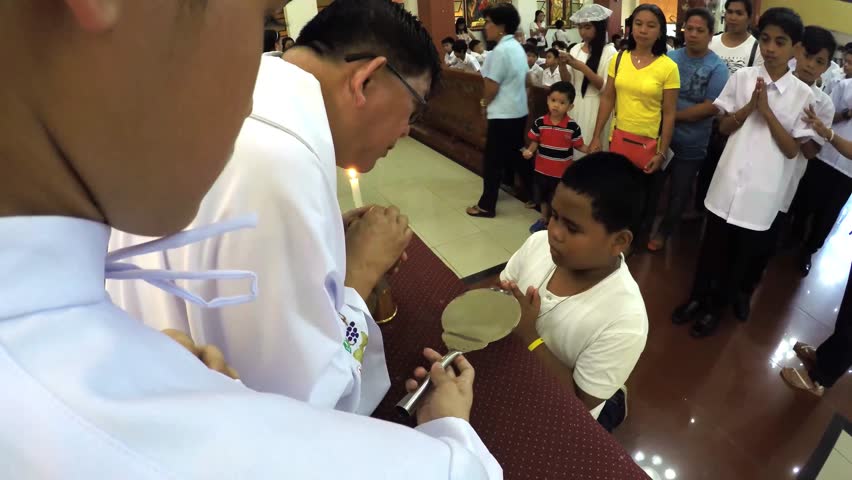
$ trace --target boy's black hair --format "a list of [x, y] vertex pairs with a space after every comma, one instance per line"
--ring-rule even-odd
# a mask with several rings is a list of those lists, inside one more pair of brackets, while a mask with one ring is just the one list
[[531, 45], [527, 43], [523, 45], [523, 48], [526, 54], [535, 54], [537, 57], [538, 55], [536, 46]]
[[852, 53], [852, 42], [850, 42], [846, 44], [843, 49], [846, 54]]
[[562, 93], [566, 95], [568, 102], [573, 104], [576, 97], [576, 90], [572, 84], [568, 82], [564, 81], [558, 81], [551, 85], [548, 95], [555, 92]]
[[823, 49], [827, 50], [829, 62], [833, 58], [838, 46], [833, 34], [828, 30], [818, 26], [812, 25], [804, 28], [802, 39], [802, 46], [807, 53], [811, 55], [816, 55]]
[[762, 32], [770, 25], [780, 28], [791, 40], [793, 44], [801, 42], [804, 26], [801, 18], [794, 10], [784, 7], [775, 7], [767, 10], [761, 15], [758, 26], [758, 31]]
[[271, 30], [264, 30], [263, 45], [263, 53], [267, 52], [276, 51], [275, 45], [278, 39], [279, 35], [277, 31]]
[[453, 44], [452, 51], [459, 54], [464, 55], [467, 53], [468, 47], [465, 41], [463, 40], [456, 40]]
[[652, 47], [652, 53], [656, 56], [660, 56], [667, 53], [666, 17], [660, 7], [654, 4], [643, 3], [636, 7], [628, 18], [627, 22], [630, 27], [627, 39], [627, 49], [631, 51], [636, 49], [636, 41], [632, 34], [632, 28], [633, 20], [637, 14], [643, 11], [648, 11], [655, 15], [659, 24], [661, 34]]
[[512, 4], [503, 3], [487, 7], [482, 13], [483, 17], [489, 19], [494, 25], [503, 26], [506, 34], [513, 35], [517, 30], [520, 24], [520, 17], [518, 12]]
[[559, 51], [555, 48], [550, 48], [545, 51], [545, 57], [547, 54], [551, 54], [557, 59], [559, 59]]
[[686, 13], [684, 17], [684, 25], [691, 17], [696, 16], [701, 17], [706, 23], [708, 30], [711, 35], [714, 34], [715, 23], [715, 19], [712, 13], [708, 9], [701, 7], [696, 7], [694, 8], [690, 8]]
[[481, 43], [482, 42], [476, 39], [472, 39], [468, 45], [469, 49], [473, 50], [473, 49]]
[[557, 20], [554, 25], [556, 29], [560, 29], [561, 30], [564, 26], [564, 21], [560, 19], [561, 20]]
[[744, 4], [745, 9], [749, 18], [753, 17], [753, 5], [752, 0], [726, 0], [724, 7], [726, 11], [731, 3], [740, 3]]
[[525, 40], [525, 44], [532, 45], [533, 47], [537, 47], [538, 45], [538, 40], [535, 38], [529, 38]]
[[644, 174], [638, 169], [623, 155], [611, 152], [598, 152], [588, 155], [568, 168], [562, 176], [561, 183], [566, 187], [581, 195], [590, 198], [593, 218], [604, 226], [609, 233], [613, 233], [630, 228], [636, 225], [642, 213], [643, 203]]
[[568, 43], [567, 45], [564, 41], [558, 40], [554, 41], [551, 45], [553, 48], [567, 50], [568, 48]]
[[303, 27], [295, 45], [312, 48], [318, 55], [343, 61], [347, 54], [366, 53], [387, 58], [388, 63], [404, 76], [417, 77], [426, 74], [431, 76], [430, 93], [434, 93], [440, 84], [442, 61], [427, 29], [400, 4], [384, 0], [336, 0], [320, 12]]
[[451, 45], [455, 43], [455, 38], [449, 36], [442, 39], [441, 44], [443, 45], [447, 44], [451, 44]]

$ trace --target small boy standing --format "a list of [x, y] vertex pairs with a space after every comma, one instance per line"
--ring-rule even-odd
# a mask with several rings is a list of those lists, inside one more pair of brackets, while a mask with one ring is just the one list
[[570, 389], [606, 430], [611, 431], [626, 418], [626, 391], [623, 387], [645, 348], [648, 331], [648, 319], [642, 295], [626, 264], [623, 253], [634, 239], [629, 227], [636, 224], [642, 209], [644, 174], [633, 166], [625, 156], [608, 152], [599, 152], [587, 156], [565, 172], [558, 184], [552, 206], [552, 217], [547, 231], [533, 234], [512, 257], [500, 277], [503, 289], [512, 291], [521, 305], [521, 319], [514, 332], [541, 361], [550, 372]]
[[573, 85], [567, 82], [558, 82], [551, 85], [547, 101], [549, 113], [535, 120], [528, 136], [532, 142], [522, 153], [525, 159], [530, 160], [535, 154], [535, 169], [533, 187], [534, 201], [540, 206], [542, 217], [530, 227], [531, 233], [546, 229], [551, 213], [549, 204], [557, 186], [566, 169], [573, 163], [573, 149], [586, 153], [587, 149], [584, 143], [579, 125], [567, 115], [572, 108], [576, 93]]
[[725, 115], [720, 124], [720, 131], [730, 137], [711, 182], [705, 201], [709, 213], [689, 302], [676, 308], [671, 318], [674, 324], [683, 324], [694, 321], [689, 334], [695, 337], [709, 336], [716, 331], [725, 308], [732, 303], [735, 316], [743, 322], [749, 317], [752, 292], [756, 285], [750, 278], [772, 238], [771, 227], [782, 207], [783, 199], [792, 177], [802, 141], [817, 136], [805, 123], [801, 112], [815, 102], [811, 88], [795, 77], [787, 66], [802, 38], [804, 28], [800, 17], [789, 8], [771, 8], [761, 16], [759, 24], [759, 46], [765, 62], [763, 66], [742, 68], [732, 75], [714, 105]]

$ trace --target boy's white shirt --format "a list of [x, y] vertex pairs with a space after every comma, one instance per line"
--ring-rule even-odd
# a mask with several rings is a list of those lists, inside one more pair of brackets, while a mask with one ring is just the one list
[[501, 480], [502, 470], [468, 423], [456, 418], [443, 418], [412, 429], [358, 415], [317, 407], [283, 396], [260, 393], [211, 370], [175, 341], [135, 320], [112, 304], [104, 288], [105, 259], [110, 231], [105, 225], [71, 217], [0, 217], [0, 270], [15, 273], [0, 278], [0, 376], [3, 382], [0, 409], [0, 477], [12, 479], [204, 479], [225, 478], [284, 479], [335, 478], [345, 471], [347, 478], [369, 480], [380, 478], [479, 480]]
[[[259, 227], [177, 250], [131, 259], [139, 267], [200, 271], [220, 269], [249, 269], [258, 274], [259, 296], [255, 303], [218, 309], [207, 309], [189, 304], [141, 281], [108, 281], [107, 286], [114, 302], [155, 329], [175, 328], [190, 334], [197, 344], [216, 344], [249, 388], [281, 394], [319, 406], [368, 415], [376, 408], [390, 387], [380, 330], [359, 294], [344, 285], [346, 270], [345, 239], [337, 195], [335, 153], [318, 81], [312, 75], [278, 58], [263, 57], [255, 91], [252, 117], [247, 119], [237, 141], [233, 157], [204, 200], [192, 228], [251, 213], [258, 213]], [[188, 287], [208, 298], [244, 293], [246, 286], [233, 282], [209, 281]], [[147, 239], [115, 231], [110, 242], [111, 250], [141, 243]], [[353, 344], [346, 336], [347, 327], [355, 326], [360, 333]]]
[[[787, 189], [785, 192], [780, 210], [782, 213], [787, 213], [793, 201], [799, 184], [807, 168], [808, 160], [800, 150], [793, 167], [793, 172]], [[813, 107], [819, 119], [829, 128], [832, 126], [835, 110], [834, 106], [830, 97], [825, 92], [815, 85], [810, 86], [814, 96], [814, 102]], [[805, 142], [812, 140], [822, 147], [827, 143], [819, 134], [815, 136], [804, 140]], [[819, 161], [817, 156], [813, 161]]]
[[[795, 168], [796, 158], [791, 159], [786, 157], [772, 136], [767, 123], [756, 109], [729, 138], [712, 180], [704, 203], [708, 210], [730, 224], [755, 231], [765, 231], [770, 228], [781, 207]], [[731, 76], [714, 104], [723, 114], [736, 112], [750, 101], [758, 77], [763, 77], [766, 84], [769, 105], [778, 120], [789, 134], [799, 141], [818, 136], [802, 119], [805, 107], [814, 103], [814, 95], [810, 87], [799, 80], [789, 71], [777, 81], [773, 82], [763, 66], [741, 68]]]
[[[612, 396], [627, 380], [645, 347], [648, 331], [648, 319], [642, 295], [623, 258], [618, 270], [585, 292], [569, 297], [557, 297], [545, 289], [555, 266], [551, 256], [547, 231], [534, 233], [511, 258], [500, 276], [501, 280], [515, 282], [523, 292], [531, 286], [539, 289], [542, 298], [541, 313], [536, 325], [537, 331], [549, 349], [567, 366], [573, 369], [573, 379], [576, 385], [589, 395], [606, 400]], [[596, 419], [605, 402], [589, 411]]]
[[464, 60], [461, 60], [456, 57], [456, 63], [450, 67], [471, 73], [480, 73], [481, 69], [481, 66], [478, 60], [470, 52], [466, 52]]

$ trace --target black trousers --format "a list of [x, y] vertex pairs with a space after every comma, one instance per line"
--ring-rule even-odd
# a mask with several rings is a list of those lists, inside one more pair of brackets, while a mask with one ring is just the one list
[[748, 263], [741, 293], [751, 296], [756, 289], [772, 258], [777, 254], [779, 239], [789, 220], [789, 214], [780, 211], [769, 230], [765, 233], [765, 237], [760, 243], [754, 253], [752, 259]]
[[666, 179], [670, 177], [670, 194], [666, 211], [659, 228], [659, 233], [666, 238], [670, 236], [675, 227], [679, 222], [688, 201], [692, 186], [703, 160], [687, 160], [674, 157], [666, 171], [659, 171], [647, 176], [645, 188], [645, 201], [641, 223], [638, 229], [634, 232], [638, 241], [643, 242], [649, 239], [658, 208], [659, 202], [662, 197]]
[[483, 193], [478, 203], [479, 209], [495, 213], [501, 179], [507, 170], [514, 170], [518, 172], [525, 187], [529, 190], [532, 169], [529, 161], [524, 160], [520, 151], [524, 144], [527, 116], [513, 119], [496, 119], [488, 120], [488, 126], [486, 144], [484, 156]]
[[700, 166], [698, 174], [695, 202], [695, 207], [697, 211], [705, 211], [704, 203], [711, 181], [727, 143], [729, 137], [720, 133], [718, 129], [719, 125], [718, 120], [714, 120], [713, 126], [709, 140], [707, 154], [705, 160]]
[[[817, 348], [816, 355], [817, 359], [816, 366], [809, 374], [812, 379], [827, 388], [832, 387], [840, 377], [852, 367], [852, 281], [848, 281], [837, 318], [834, 333]], [[852, 270], [849, 275], [852, 277]]]
[[[833, 228], [839, 214], [852, 193], [852, 179], [817, 158], [808, 162], [807, 170], [800, 183], [791, 210], [793, 217], [792, 234], [795, 239], [800, 239], [804, 241], [804, 248], [808, 253], [813, 254], [821, 248]], [[807, 226], [810, 221], [811, 229], [807, 233]]]
[[690, 299], [703, 302], [708, 309], [717, 314], [731, 303], [736, 294], [745, 294], [750, 295], [757, 284], [753, 282], [753, 272], [760, 268], [758, 262], [762, 261], [765, 250], [773, 234], [771, 229], [763, 232], [755, 231], [732, 225], [711, 212], [708, 212], [704, 236], [700, 249], [699, 258]]

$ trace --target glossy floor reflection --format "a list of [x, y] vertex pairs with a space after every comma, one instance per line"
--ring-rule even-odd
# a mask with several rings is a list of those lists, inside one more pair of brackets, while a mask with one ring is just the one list
[[[794, 478], [817, 444], [835, 411], [852, 419], [852, 376], [843, 379], [821, 399], [791, 389], [780, 379], [779, 368], [800, 365], [791, 349], [797, 340], [817, 345], [831, 333], [852, 261], [852, 216], [847, 216], [848, 206], [830, 240], [814, 259], [814, 270], [803, 280], [795, 271], [793, 252], [782, 253], [772, 262], [754, 299], [751, 319], [743, 325], [729, 315], [715, 337], [698, 340], [689, 337], [686, 327], [674, 327], [668, 318], [673, 308], [685, 299], [691, 284], [699, 233], [699, 224], [685, 225], [666, 251], [655, 255], [636, 255], [629, 262], [643, 292], [651, 324], [648, 346], [630, 380], [630, 418], [615, 435], [636, 458], [656, 455], [665, 460], [666, 469], [654, 469], [661, 479], [674, 472], [679, 479], [774, 479]], [[852, 478], [851, 468], [841, 478]]]

